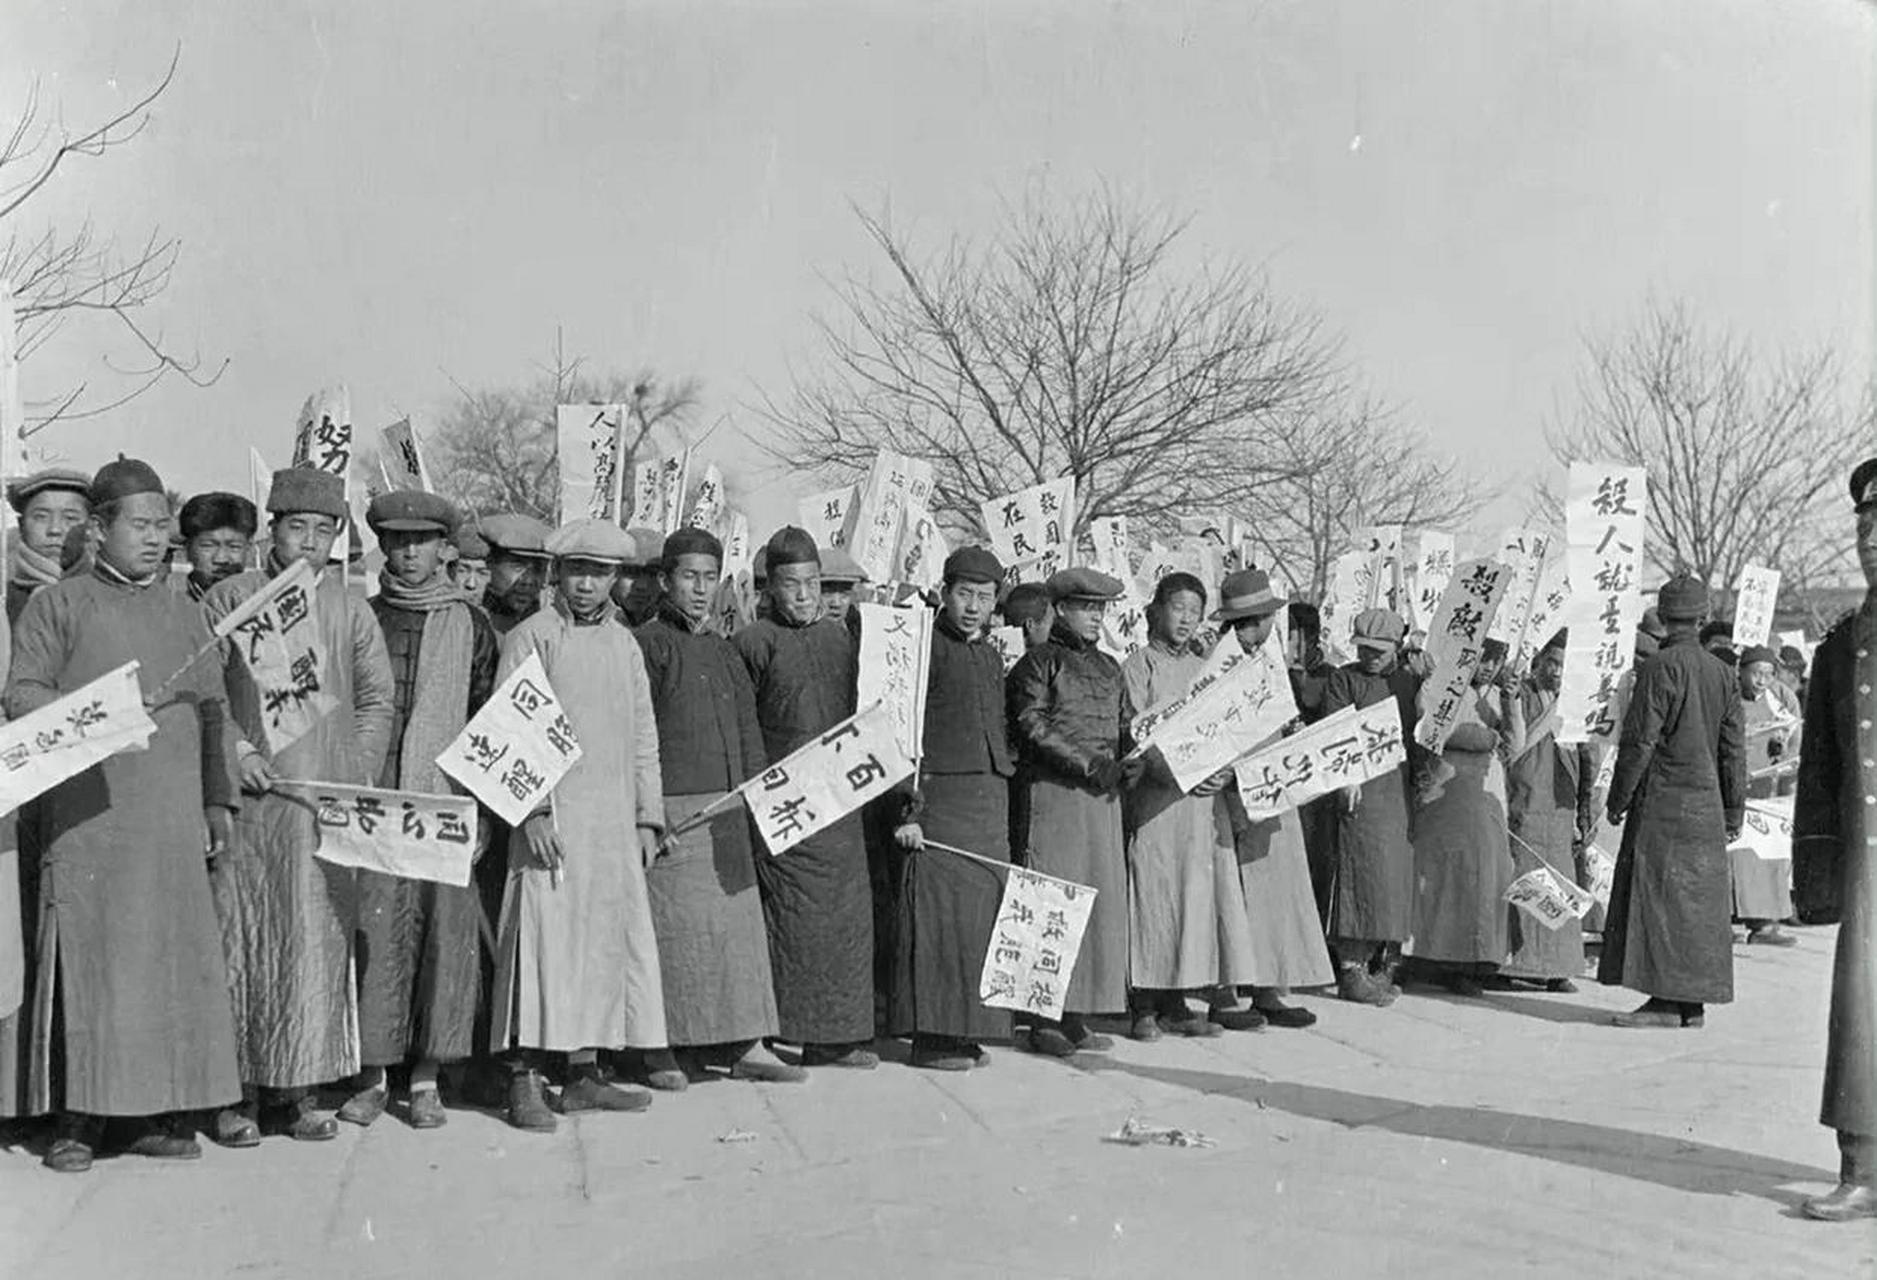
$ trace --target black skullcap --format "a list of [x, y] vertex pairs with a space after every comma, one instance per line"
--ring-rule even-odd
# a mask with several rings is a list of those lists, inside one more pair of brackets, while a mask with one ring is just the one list
[[786, 565], [808, 563], [820, 565], [820, 552], [812, 536], [805, 530], [796, 526], [786, 526], [773, 534], [766, 544], [765, 566], [769, 574]]

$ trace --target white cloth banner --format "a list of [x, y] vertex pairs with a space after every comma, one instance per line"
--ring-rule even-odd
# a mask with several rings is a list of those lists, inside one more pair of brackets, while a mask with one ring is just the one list
[[814, 539], [818, 548], [824, 550], [846, 546], [846, 531], [850, 515], [858, 506], [858, 485], [849, 486], [804, 498], [798, 504], [798, 514], [801, 525]]
[[437, 765], [510, 825], [518, 826], [539, 807], [582, 754], [578, 738], [546, 676], [539, 653], [532, 654], [508, 676], [436, 761]]
[[272, 472], [262, 454], [256, 449], [249, 447], [250, 496], [258, 512], [266, 511], [266, 502], [271, 490]]
[[556, 434], [560, 489], [559, 510], [562, 523], [584, 518], [616, 521], [621, 513], [623, 474], [621, 465], [626, 406], [622, 404], [562, 404], [556, 408]]
[[389, 490], [414, 490], [434, 492], [410, 418], [404, 418], [380, 430], [380, 464]]
[[1091, 546], [1090, 567], [1126, 582], [1133, 580], [1134, 574], [1130, 549], [1128, 520], [1124, 515], [1091, 519], [1088, 532]]
[[668, 535], [680, 529], [684, 513], [684, 498], [687, 489], [693, 451], [687, 448], [679, 453], [659, 460], [659, 487], [660, 507], [656, 520], [647, 525]]
[[1411, 630], [1430, 631], [1455, 565], [1455, 540], [1452, 534], [1433, 530], [1422, 530], [1418, 536], [1418, 546], [1412, 578], [1412, 590], [1408, 598], [1409, 609], [1406, 621]]
[[949, 554], [948, 544], [935, 517], [925, 507], [909, 508], [905, 515], [902, 534], [895, 557], [891, 581], [916, 586], [922, 590], [937, 589], [942, 581], [944, 563]]
[[876, 702], [832, 728], [739, 788], [770, 855], [779, 855], [892, 788], [915, 771], [912, 759], [902, 750], [891, 712]]
[[1613, 746], [1619, 734], [1633, 677], [1635, 630], [1644, 610], [1641, 586], [1647, 504], [1645, 471], [1613, 464], [1580, 462], [1571, 464], [1566, 502], [1567, 576], [1572, 590], [1564, 621], [1570, 630], [1559, 702], [1558, 743]]
[[138, 662], [129, 662], [18, 720], [0, 726], [0, 815], [9, 812], [109, 757], [127, 751], [144, 749], [157, 728], [144, 709]]
[[980, 503], [980, 512], [991, 548], [1006, 564], [1044, 557], [1055, 557], [1055, 571], [1070, 564], [1074, 532], [1074, 478], [1065, 476], [1038, 484]]
[[1234, 765], [1238, 790], [1250, 817], [1267, 818], [1344, 787], [1359, 784], [1398, 767], [1406, 758], [1399, 705], [1391, 699], [1368, 708], [1345, 707], [1291, 736], [1273, 743]]
[[1135, 722], [1141, 729], [1133, 755], [1157, 748], [1179, 788], [1185, 793], [1280, 732], [1297, 714], [1287, 669], [1267, 645], [1255, 654], [1245, 654], [1234, 639], [1217, 647], [1229, 654], [1214, 671], [1202, 671], [1176, 705], [1147, 713]]
[[706, 465], [689, 510], [683, 519], [684, 526], [706, 530], [721, 538], [720, 528], [726, 502], [723, 478], [719, 467], [714, 462]]
[[1547, 929], [1555, 931], [1569, 920], [1582, 919], [1596, 902], [1591, 894], [1554, 874], [1549, 867], [1541, 866], [1518, 877], [1509, 885], [1503, 898]]
[[1746, 848], [1762, 861], [1785, 861], [1791, 859], [1793, 828], [1793, 796], [1749, 801], [1746, 805], [1741, 836], [1733, 848]]
[[933, 489], [933, 470], [929, 463], [884, 450], [877, 453], [848, 521], [845, 548], [873, 582], [890, 583], [908, 512], [929, 508]]
[[1737, 653], [1750, 647], [1766, 645], [1771, 635], [1782, 575], [1778, 570], [1757, 566], [1748, 566], [1743, 569], [1738, 587], [1733, 628], [1733, 643]]
[[1502, 642], [1507, 645], [1509, 655], [1516, 652], [1523, 637], [1537, 583], [1551, 540], [1545, 532], [1523, 527], [1514, 527], [1505, 531], [1496, 560], [1510, 567], [1512, 574], [1502, 605], [1485, 638]]
[[1417, 743], [1438, 754], [1455, 726], [1468, 688], [1481, 662], [1486, 639], [1514, 578], [1513, 568], [1499, 561], [1471, 560], [1457, 566], [1427, 637], [1426, 654], [1433, 668], [1418, 693]]
[[1567, 550], [1554, 538], [1536, 582], [1522, 638], [1511, 657], [1515, 670], [1527, 670], [1536, 651], [1555, 634], [1563, 618], [1570, 591], [1567, 573]]
[[1597, 904], [1607, 908], [1613, 884], [1616, 858], [1594, 843], [1589, 843], [1584, 850], [1584, 878], [1590, 882], [1583, 887]]
[[1351, 551], [1338, 556], [1332, 563], [1324, 595], [1319, 607], [1321, 628], [1320, 641], [1327, 660], [1333, 664], [1349, 661], [1353, 655], [1353, 626], [1356, 615], [1364, 609], [1369, 573], [1369, 557], [1366, 551]]
[[719, 536], [724, 549], [723, 572], [727, 575], [746, 570], [750, 567], [752, 555], [750, 526], [748, 516], [740, 510], [728, 509], [725, 514], [723, 531]]
[[854, 606], [860, 613], [860, 634], [857, 696], [861, 706], [879, 702], [891, 716], [902, 751], [915, 761], [922, 756], [927, 691], [929, 683], [934, 613], [925, 607], [904, 608], [862, 603]]
[[[317, 390], [307, 398], [297, 418], [291, 466], [315, 468], [340, 477], [345, 485], [347, 511], [352, 509], [351, 463], [354, 449], [354, 434], [348, 388], [344, 383]], [[348, 540], [343, 534], [334, 541], [330, 556], [331, 561], [343, 563], [347, 560]]]
[[213, 633], [234, 647], [255, 685], [261, 709], [264, 746], [272, 756], [303, 736], [314, 723], [339, 705], [325, 686], [329, 660], [312, 615], [313, 574], [310, 565], [298, 560], [222, 620]]
[[1365, 587], [1365, 598], [1358, 608], [1383, 608], [1398, 612], [1400, 560], [1403, 526], [1396, 524], [1363, 527], [1356, 532], [1356, 545], [1365, 552], [1368, 569]]
[[304, 796], [314, 809], [318, 842], [314, 855], [331, 864], [466, 888], [470, 882], [477, 830], [477, 802], [470, 796], [425, 794], [342, 784], [290, 781], [277, 785], [286, 792]]
[[1003, 626], [990, 629], [986, 640], [997, 648], [1002, 659], [1004, 671], [1007, 675], [1026, 652], [1026, 641], [1023, 628], [1019, 626]]
[[[1009, 871], [980, 977], [979, 1001], [989, 1007], [1006, 1008], [1052, 1020], [1062, 1018], [1063, 1002], [1097, 893], [1094, 888], [1013, 866]], [[916, 856], [943, 856], [935, 852]]]

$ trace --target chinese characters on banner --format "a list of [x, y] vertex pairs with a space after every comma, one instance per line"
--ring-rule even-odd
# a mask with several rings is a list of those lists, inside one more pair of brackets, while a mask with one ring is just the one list
[[623, 404], [557, 405], [557, 454], [560, 482], [559, 514], [563, 523], [582, 518], [616, 521], [620, 513], [623, 479], [621, 464], [622, 436], [626, 413]]
[[1184, 698], [1137, 719], [1140, 736], [1134, 754], [1157, 748], [1181, 791], [1188, 791], [1277, 733], [1298, 714], [1283, 661], [1275, 661], [1269, 644], [1255, 654], [1242, 654], [1197, 677]]
[[1779, 570], [1756, 566], [1748, 566], [1743, 569], [1738, 586], [1733, 631], [1733, 640], [1736, 651], [1767, 644], [1771, 634], [1781, 578]]
[[1403, 531], [1402, 525], [1383, 525], [1360, 528], [1356, 534], [1356, 546], [1365, 553], [1368, 567], [1365, 598], [1357, 608], [1383, 608], [1398, 612], [1401, 544]]
[[726, 575], [736, 572], [748, 572], [752, 556], [750, 527], [747, 515], [739, 509], [729, 509], [725, 515], [723, 532], [719, 535], [724, 549], [723, 570]]
[[707, 464], [689, 511], [682, 521], [686, 527], [703, 529], [721, 538], [720, 526], [724, 516], [726, 499], [722, 474], [718, 466], [712, 463]]
[[619, 522], [624, 525], [654, 529], [667, 535], [677, 530], [684, 514], [684, 499], [692, 453], [687, 449], [672, 457], [652, 456], [635, 460], [632, 471], [631, 510]]
[[1526, 670], [1538, 649], [1550, 640], [1562, 621], [1570, 590], [1566, 572], [1567, 552], [1554, 540], [1536, 582], [1523, 636], [1511, 658], [1515, 670]]
[[[981, 974], [979, 1000], [987, 1007], [1007, 1008], [1053, 1020], [1062, 1017], [1063, 1001], [1097, 892], [1094, 888], [1013, 866], [1009, 870]], [[915, 856], [940, 856], [931, 852]]]
[[903, 533], [911, 513], [928, 509], [933, 488], [933, 473], [931, 464], [884, 450], [877, 453], [850, 517], [846, 531], [846, 549], [872, 581], [883, 583], [892, 581]]
[[137, 661], [122, 665], [77, 690], [13, 722], [0, 725], [0, 814], [8, 813], [71, 777], [120, 752], [144, 749], [157, 728], [144, 709]]
[[1516, 878], [1508, 887], [1503, 899], [1549, 930], [1556, 931], [1568, 920], [1581, 919], [1597, 901], [1591, 894], [1554, 874], [1548, 867], [1540, 866]]
[[885, 792], [914, 772], [914, 763], [901, 748], [892, 716], [882, 704], [875, 703], [814, 739], [739, 788], [770, 855], [779, 855]]
[[[352, 510], [352, 489], [350, 475], [354, 437], [348, 389], [343, 383], [314, 392], [305, 402], [298, 416], [291, 465], [318, 469], [341, 477], [345, 484], [347, 510]], [[342, 563], [346, 561], [348, 538], [341, 536], [335, 540], [330, 555], [332, 561]]]
[[312, 614], [314, 588], [311, 567], [298, 560], [222, 620], [214, 629], [216, 636], [226, 639], [239, 656], [255, 687], [267, 752], [275, 755], [302, 736], [338, 703], [326, 688], [327, 656]]
[[498, 687], [488, 701], [436, 761], [437, 765], [511, 826], [518, 826], [537, 809], [583, 753], [579, 741], [546, 677], [539, 653], [531, 653]]
[[1733, 848], [1747, 848], [1761, 861], [1786, 861], [1791, 859], [1794, 799], [1788, 796], [1750, 801], [1746, 804], [1741, 835]]
[[801, 525], [814, 539], [818, 548], [824, 550], [846, 546], [846, 528], [849, 516], [858, 504], [858, 486], [851, 485], [844, 488], [810, 496], [801, 500], [797, 506]]
[[987, 631], [986, 642], [991, 644], [999, 651], [1006, 675], [1010, 672], [1027, 649], [1023, 628], [1019, 626], [999, 626]]
[[1426, 530], [1420, 532], [1412, 579], [1412, 590], [1408, 595], [1408, 615], [1404, 620], [1411, 630], [1429, 631], [1454, 570], [1455, 560], [1455, 541], [1453, 535], [1438, 531]]
[[1091, 552], [1087, 564], [1098, 571], [1125, 581], [1133, 579], [1133, 567], [1131, 561], [1128, 524], [1125, 515], [1091, 519], [1088, 530]]
[[1237, 763], [1234, 767], [1239, 793], [1250, 818], [1268, 818], [1343, 787], [1355, 785], [1399, 767], [1406, 757], [1399, 705], [1392, 699], [1368, 708], [1347, 707]]
[[380, 464], [388, 490], [415, 490], [432, 493], [430, 480], [411, 421], [406, 418], [381, 429]]
[[461, 887], [469, 885], [477, 832], [477, 804], [471, 796], [442, 796], [331, 783], [295, 781], [279, 784], [286, 791], [306, 796], [315, 812], [318, 843], [314, 855], [332, 864]]
[[907, 510], [902, 538], [896, 553], [892, 581], [912, 585], [924, 590], [936, 589], [942, 582], [944, 562], [949, 554], [949, 547], [935, 517], [926, 509], [922, 507]]
[[857, 696], [862, 706], [878, 701], [890, 714], [902, 751], [915, 761], [922, 756], [924, 722], [930, 667], [934, 613], [924, 607], [908, 609], [865, 603], [854, 606], [860, 612], [860, 636]]
[[1510, 653], [1517, 651], [1523, 638], [1539, 576], [1552, 539], [1540, 531], [1516, 527], [1506, 531], [1497, 560], [1511, 568], [1513, 575], [1500, 609], [1490, 627], [1486, 638], [1505, 642]]
[[1074, 533], [1074, 479], [1064, 476], [980, 503], [981, 515], [991, 548], [1006, 565], [1034, 561], [1031, 577], [1041, 581], [1070, 564]]
[[1613, 745], [1618, 736], [1632, 680], [1635, 629], [1643, 612], [1641, 580], [1647, 501], [1645, 471], [1611, 464], [1579, 462], [1570, 467], [1566, 506], [1567, 576], [1572, 589], [1564, 620], [1570, 631], [1559, 701], [1559, 744]]
[[1470, 560], [1457, 566], [1428, 634], [1425, 652], [1432, 668], [1419, 693], [1420, 717], [1416, 725], [1416, 740], [1430, 752], [1439, 752], [1456, 724], [1473, 677], [1482, 660], [1484, 644], [1515, 575], [1513, 569], [1500, 561]]
[[1607, 908], [1614, 877], [1615, 858], [1594, 842], [1584, 846], [1583, 861], [1583, 877], [1587, 882], [1583, 887], [1592, 897], [1595, 903]]
[[1334, 664], [1348, 661], [1354, 653], [1353, 628], [1356, 615], [1366, 607], [1364, 602], [1368, 579], [1368, 552], [1352, 551], [1338, 556], [1332, 564], [1324, 596], [1319, 607], [1321, 631], [1320, 642], [1327, 660]]

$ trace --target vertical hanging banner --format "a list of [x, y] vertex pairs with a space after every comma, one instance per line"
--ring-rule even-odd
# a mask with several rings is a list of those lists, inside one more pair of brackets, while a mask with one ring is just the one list
[[1747, 566], [1743, 570], [1738, 584], [1733, 629], [1733, 642], [1737, 653], [1750, 647], [1766, 645], [1770, 640], [1782, 574], [1778, 570], [1757, 566]]
[[662, 519], [664, 506], [661, 487], [663, 468], [660, 458], [653, 452], [635, 459], [631, 468], [628, 512], [619, 522], [626, 527], [657, 527]]
[[1458, 565], [1428, 634], [1426, 654], [1433, 667], [1419, 694], [1420, 716], [1415, 728], [1416, 741], [1430, 752], [1439, 753], [1455, 725], [1474, 674], [1480, 664], [1493, 619], [1500, 610], [1515, 576], [1513, 568], [1499, 561], [1471, 560]]
[[539, 653], [531, 653], [502, 683], [435, 762], [437, 766], [511, 826], [518, 826], [542, 804], [583, 753], [578, 738], [547, 678]]
[[[307, 398], [297, 418], [291, 466], [310, 467], [339, 476], [346, 484], [346, 503], [348, 511], [352, 509], [351, 463], [353, 455], [354, 435], [348, 389], [345, 383], [319, 389]], [[333, 543], [330, 560], [343, 564], [347, 559], [349, 539], [342, 534]]]
[[1038, 560], [1034, 572], [1043, 580], [1070, 563], [1074, 532], [1074, 480], [1067, 475], [983, 502], [979, 508], [991, 547], [1006, 564]]
[[1455, 558], [1455, 540], [1452, 534], [1433, 530], [1419, 531], [1411, 590], [1407, 600], [1408, 615], [1405, 620], [1411, 629], [1427, 632], [1431, 631], [1443, 597], [1454, 572]]
[[915, 762], [922, 757], [927, 692], [929, 683], [934, 614], [926, 608], [904, 608], [862, 603], [854, 606], [861, 615], [857, 695], [860, 704], [881, 703], [891, 718], [901, 750]]
[[556, 406], [556, 437], [560, 482], [560, 516], [563, 523], [582, 518], [617, 520], [620, 514], [623, 483], [621, 459], [626, 406], [622, 404], [583, 404]]
[[723, 523], [723, 532], [719, 535], [724, 551], [723, 571], [726, 577], [736, 572], [747, 570], [750, 566], [752, 554], [750, 525], [747, 515], [740, 510], [732, 509], [727, 511]]
[[1512, 568], [1513, 576], [1487, 638], [1505, 643], [1509, 652], [1516, 652], [1523, 637], [1539, 575], [1552, 541], [1543, 531], [1515, 526], [1505, 532], [1497, 559]]
[[[979, 1000], [988, 1007], [1008, 1008], [1050, 1019], [1060, 1019], [1068, 985], [1097, 893], [1094, 888], [1013, 866], [1009, 871], [980, 976]], [[940, 856], [933, 852], [914, 856]]]
[[1618, 736], [1633, 676], [1634, 632], [1644, 610], [1641, 583], [1647, 503], [1645, 471], [1614, 463], [1572, 463], [1566, 505], [1568, 558], [1567, 573], [1572, 591], [1565, 615], [1570, 632], [1559, 702], [1559, 744], [1613, 745]]
[[1091, 548], [1089, 564], [1098, 571], [1125, 581], [1133, 579], [1134, 573], [1130, 550], [1128, 521], [1124, 515], [1091, 519], [1088, 531]]
[[657, 519], [648, 523], [650, 527], [655, 528], [667, 535], [676, 532], [681, 526], [684, 514], [684, 499], [687, 489], [693, 451], [687, 447], [677, 455], [661, 459], [659, 465], [659, 490], [660, 508]]
[[1395, 524], [1364, 527], [1357, 531], [1357, 546], [1366, 553], [1369, 571], [1364, 602], [1357, 608], [1384, 608], [1399, 613], [1400, 561], [1403, 526]]
[[876, 703], [831, 728], [739, 788], [769, 853], [776, 857], [885, 792], [914, 772], [914, 762], [901, 748], [893, 717], [883, 705]]
[[417, 437], [408, 417], [381, 429], [380, 463], [385, 481], [390, 490], [414, 490], [433, 493], [430, 478], [422, 457]]
[[1325, 592], [1319, 607], [1321, 630], [1320, 642], [1327, 660], [1333, 663], [1348, 662], [1353, 656], [1353, 629], [1355, 616], [1365, 608], [1369, 554], [1359, 550], [1345, 553], [1337, 557], [1331, 565]]
[[909, 511], [929, 508], [933, 487], [933, 473], [931, 464], [882, 449], [875, 458], [849, 517], [846, 532], [846, 549], [873, 582], [891, 582], [896, 555]]
[[265, 512], [267, 499], [271, 490], [272, 472], [262, 454], [256, 449], [249, 447], [250, 496], [258, 512]]
[[904, 519], [901, 539], [895, 558], [892, 581], [926, 590], [937, 589], [942, 582], [944, 562], [949, 554], [949, 547], [936, 518], [924, 507], [908, 510]]
[[798, 514], [801, 526], [813, 537], [818, 547], [824, 550], [846, 546], [846, 533], [850, 515], [858, 504], [858, 485], [849, 486], [810, 496], [801, 500], [798, 505]]
[[213, 634], [230, 642], [254, 684], [261, 711], [264, 746], [274, 756], [305, 734], [317, 720], [338, 706], [336, 697], [326, 689], [327, 655], [312, 614], [314, 573], [305, 561], [297, 561], [220, 621]]
[[[10, 280], [0, 275], [0, 494], [9, 481], [26, 473], [23, 397], [21, 390], [17, 344], [17, 314]], [[11, 534], [0, 529], [0, 586], [4, 586], [5, 566], [11, 561], [6, 552], [6, 540]]]
[[707, 464], [683, 523], [685, 527], [704, 529], [721, 538], [719, 530], [725, 507], [725, 495], [722, 474], [717, 464]]
[[1522, 637], [1511, 657], [1515, 670], [1527, 670], [1536, 651], [1548, 641], [1561, 625], [1569, 596], [1567, 569], [1568, 556], [1566, 548], [1553, 539], [1535, 586]]

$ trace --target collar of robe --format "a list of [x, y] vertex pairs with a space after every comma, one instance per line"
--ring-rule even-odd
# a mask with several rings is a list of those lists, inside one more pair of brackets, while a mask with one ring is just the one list
[[592, 614], [584, 617], [574, 612], [568, 603], [557, 592], [553, 602], [556, 612], [578, 627], [598, 626], [610, 621], [615, 621], [624, 627], [625, 621], [623, 613], [609, 599]]
[[1057, 623], [1052, 626], [1050, 641], [1063, 647], [1076, 651], [1081, 651], [1093, 647], [1092, 642], [1086, 641], [1063, 624]]
[[667, 598], [661, 598], [656, 610], [656, 617], [671, 626], [688, 634], [699, 634], [710, 621], [708, 614], [705, 619], [694, 621]]
[[949, 637], [969, 643], [975, 643], [985, 639], [986, 634], [981, 627], [977, 635], [969, 635], [953, 621], [948, 611], [939, 609], [935, 623], [936, 628]]
[[105, 582], [138, 590], [148, 589], [163, 577], [163, 569], [159, 570], [146, 577], [134, 579], [100, 557], [94, 560], [93, 569], [94, 576]]

